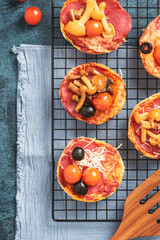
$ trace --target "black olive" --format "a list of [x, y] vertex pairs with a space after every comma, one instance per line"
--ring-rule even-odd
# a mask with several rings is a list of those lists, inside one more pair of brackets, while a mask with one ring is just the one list
[[83, 105], [83, 106], [80, 111], [81, 111], [81, 113], [84, 117], [88, 118], [94, 116], [95, 112], [96, 111], [94, 106], [92, 105]]
[[109, 85], [106, 89], [107, 92], [111, 95], [113, 95], [113, 90]]
[[88, 187], [81, 179], [80, 181], [74, 184], [74, 190], [80, 195], [86, 195], [88, 191]]
[[84, 149], [79, 147], [75, 147], [73, 150], [72, 155], [73, 159], [78, 160], [82, 160], [84, 157]]
[[109, 78], [107, 80], [107, 84], [112, 84], [113, 85], [114, 84], [112, 80]]
[[147, 42], [146, 42], [144, 43], [140, 46], [140, 48], [141, 52], [145, 54], [147, 54], [151, 52], [152, 51], [152, 47], [151, 43]]

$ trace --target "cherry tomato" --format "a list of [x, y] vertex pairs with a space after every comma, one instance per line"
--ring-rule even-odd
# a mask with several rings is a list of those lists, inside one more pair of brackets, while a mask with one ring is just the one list
[[99, 171], [95, 168], [86, 168], [83, 173], [82, 178], [83, 181], [88, 185], [93, 186], [97, 184], [100, 180], [101, 176]]
[[90, 37], [94, 37], [98, 36], [102, 33], [103, 29], [102, 23], [99, 21], [94, 20], [90, 20], [85, 24], [86, 28], [86, 35]]
[[79, 168], [75, 165], [68, 165], [64, 170], [64, 177], [66, 181], [67, 182], [73, 184], [77, 182], [81, 179], [81, 172]]
[[18, 0], [22, 2], [27, 1], [25, 0]]
[[112, 99], [111, 95], [107, 92], [103, 92], [105, 93], [100, 93], [99, 92], [98, 97], [93, 98], [92, 104], [96, 107], [95, 108], [103, 111], [107, 110], [112, 104]]
[[154, 55], [153, 53], [156, 63], [160, 65], [160, 46], [156, 47], [154, 50]]
[[24, 17], [26, 22], [31, 25], [35, 25], [39, 23], [42, 17], [42, 13], [41, 12], [38, 8], [34, 7], [30, 7], [26, 9]]

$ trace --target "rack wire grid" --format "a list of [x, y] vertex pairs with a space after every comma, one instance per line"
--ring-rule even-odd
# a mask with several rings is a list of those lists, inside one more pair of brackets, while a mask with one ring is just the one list
[[[52, 46], [53, 62], [53, 133], [53, 160], [54, 164], [53, 171], [53, 210], [52, 214], [55, 221], [120, 221], [122, 218], [124, 202], [128, 194], [133, 190], [152, 173], [159, 168], [159, 160], [149, 159], [145, 157], [141, 158], [141, 154], [137, 151], [128, 139], [127, 134], [128, 122], [130, 114], [135, 105], [144, 99], [159, 91], [160, 85], [160, 81], [146, 72], [141, 61], [138, 47], [139, 39], [142, 34], [142, 29], [159, 14], [159, 9], [160, 5], [159, 0], [121, 0], [119, 1], [124, 8], [131, 15], [133, 22], [133, 28], [129, 34], [126, 42], [119, 49], [108, 54], [96, 55], [88, 55], [77, 50], [68, 43], [63, 37], [60, 30], [60, 11], [64, 1], [55, 0], [53, 4], [53, 42]], [[115, 193], [105, 200], [95, 203], [89, 203], [74, 201], [63, 191], [57, 181], [56, 174], [57, 163], [62, 152], [71, 139], [80, 136], [95, 138], [109, 143], [117, 148], [122, 142], [123, 146], [119, 150], [125, 166], [125, 171], [122, 183]], [[59, 94], [60, 85], [64, 77], [71, 68], [83, 63], [93, 62], [94, 61], [103, 64], [113, 69], [114, 71], [119, 72], [119, 68], [121, 68], [126, 86], [126, 91], [127, 97], [125, 105], [118, 115], [104, 124], [96, 126], [71, 118], [62, 105]], [[159, 190], [158, 186], [153, 192]], [[159, 206], [158, 204], [155, 208]]]

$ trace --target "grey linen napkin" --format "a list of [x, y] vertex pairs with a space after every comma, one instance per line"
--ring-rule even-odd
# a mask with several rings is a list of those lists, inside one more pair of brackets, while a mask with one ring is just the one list
[[[52, 220], [52, 170], [51, 147], [51, 61], [51, 46], [46, 46], [19, 45], [21, 47], [13, 47], [13, 53], [17, 54], [18, 66], [17, 108], [17, 194], [16, 199], [17, 203], [16, 232], [15, 240], [90, 240], [109, 240], [116, 230], [119, 224], [117, 223], [71, 223], [57, 223]], [[59, 66], [63, 66], [63, 63], [59, 62]], [[152, 238], [142, 238], [146, 240]], [[153, 239], [159, 239], [159, 237]]]

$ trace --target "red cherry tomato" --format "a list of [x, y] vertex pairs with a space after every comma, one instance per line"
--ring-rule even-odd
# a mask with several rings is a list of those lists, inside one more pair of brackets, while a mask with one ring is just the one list
[[96, 109], [98, 109], [104, 111], [108, 109], [112, 104], [112, 99], [111, 95], [107, 92], [103, 92], [105, 93], [100, 93], [99, 92], [98, 97], [93, 98], [93, 101], [92, 102]]
[[38, 8], [34, 7], [30, 7], [26, 9], [24, 17], [26, 22], [31, 25], [35, 25], [39, 23], [42, 17], [42, 13], [41, 12]]
[[154, 53], [153, 56], [154, 54], [154, 58], [156, 62], [156, 63], [160, 65], [160, 46], [159, 46], [154, 49]]
[[66, 181], [67, 182], [73, 184], [77, 182], [81, 179], [81, 172], [79, 168], [75, 165], [68, 165], [64, 170], [64, 177]]
[[93, 186], [97, 184], [100, 180], [101, 176], [99, 171], [95, 168], [86, 168], [83, 173], [82, 178], [83, 181], [88, 185]]
[[90, 20], [85, 24], [86, 28], [86, 35], [90, 37], [94, 37], [98, 36], [102, 33], [103, 29], [102, 23], [99, 21], [94, 20]]
[[18, 0], [22, 2], [27, 1], [25, 0]]

